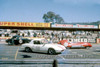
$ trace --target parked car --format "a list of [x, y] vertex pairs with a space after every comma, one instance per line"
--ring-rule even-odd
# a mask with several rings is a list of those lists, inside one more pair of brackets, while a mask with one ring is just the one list
[[11, 39], [7, 39], [6, 41], [9, 45], [13, 44], [12, 45], [16, 44], [15, 45], [26, 43], [30, 42], [30, 39], [24, 38], [22, 36], [17, 35], [13, 36]]
[[60, 44], [66, 47], [67, 48], [89, 48], [93, 46], [89, 43], [87, 42], [80, 42], [72, 43], [74, 42], [69, 42], [66, 40], [62, 40], [57, 43]]
[[22, 47], [21, 48], [27, 52], [38, 52], [47, 53], [51, 55], [54, 54], [60, 53], [66, 49], [64, 46], [58, 44], [54, 44], [47, 41], [49, 40], [38, 38], [40, 39], [36, 38], [38, 39], [34, 39], [29, 42], [31, 43], [22, 44]]

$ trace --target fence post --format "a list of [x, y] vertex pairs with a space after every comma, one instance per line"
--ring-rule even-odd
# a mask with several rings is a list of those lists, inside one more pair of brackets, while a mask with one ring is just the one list
[[55, 58], [53, 62], [53, 67], [58, 67], [58, 62]]

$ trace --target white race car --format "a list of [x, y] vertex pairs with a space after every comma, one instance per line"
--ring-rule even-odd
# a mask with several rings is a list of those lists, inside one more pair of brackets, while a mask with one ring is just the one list
[[31, 43], [22, 44], [22, 47], [21, 48], [27, 52], [32, 52], [30, 51], [37, 52], [47, 53], [51, 55], [53, 54], [60, 53], [66, 49], [64, 46], [57, 44], [50, 43], [45, 39], [34, 39], [29, 42]]

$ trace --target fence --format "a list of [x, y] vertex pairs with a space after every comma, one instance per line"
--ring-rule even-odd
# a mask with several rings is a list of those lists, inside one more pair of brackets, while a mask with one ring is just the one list
[[42, 59], [37, 59], [39, 60], [0, 60], [0, 67], [12, 67], [10, 66], [15, 67], [100, 67], [100, 59], [54, 59], [56, 60], [50, 59], [44, 59], [46, 60]]
[[52, 59], [44, 59], [40, 60], [42, 59], [38, 59], [36, 60], [0, 60], [0, 67], [12, 67], [10, 66], [15, 67], [59, 67], [57, 65], [57, 61]]

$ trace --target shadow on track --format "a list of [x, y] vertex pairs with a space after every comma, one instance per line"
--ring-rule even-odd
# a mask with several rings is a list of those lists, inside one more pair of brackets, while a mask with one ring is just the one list
[[[24, 50], [19, 50], [19, 52], [30, 53], [42, 54], [47, 55], [51, 55], [47, 53], [46, 53], [34, 52], [27, 52]], [[56, 55], [61, 54], [59, 53], [55, 54], [53, 55]]]

